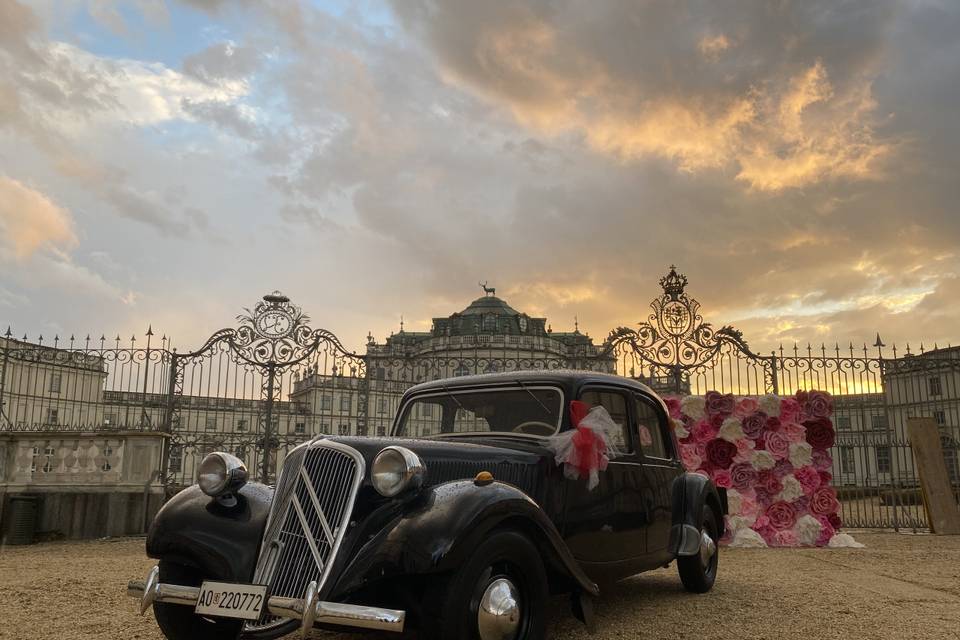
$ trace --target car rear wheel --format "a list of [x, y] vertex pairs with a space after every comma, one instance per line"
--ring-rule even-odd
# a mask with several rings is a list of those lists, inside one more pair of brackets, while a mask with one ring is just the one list
[[680, 578], [686, 590], [695, 593], [704, 593], [710, 590], [716, 580], [719, 556], [719, 548], [718, 544], [720, 527], [717, 516], [709, 505], [704, 505], [702, 512], [700, 532], [701, 537], [700, 546], [700, 552], [695, 555], [678, 557], [677, 561]]
[[[195, 614], [192, 607], [183, 605], [157, 602], [153, 607], [156, 620], [161, 630], [168, 640], [190, 640], [194, 639], [215, 640], [235, 640], [239, 635], [243, 621], [238, 621], [203, 617]], [[183, 565], [161, 560], [159, 563], [161, 583], [174, 584], [186, 586], [200, 586], [204, 578], [197, 570]]]
[[500, 531], [493, 534], [478, 546], [467, 563], [446, 581], [428, 593], [434, 614], [423, 617], [421, 624], [421, 636], [428, 639], [459, 640], [538, 640], [544, 636], [546, 620], [544, 611], [548, 593], [546, 574], [537, 549], [525, 535], [511, 531]]

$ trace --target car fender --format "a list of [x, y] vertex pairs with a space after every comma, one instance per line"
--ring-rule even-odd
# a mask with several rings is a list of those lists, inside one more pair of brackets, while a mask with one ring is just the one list
[[200, 569], [205, 576], [230, 581], [247, 582], [252, 579], [266, 522], [273, 498], [273, 488], [257, 483], [248, 483], [237, 492], [237, 504], [232, 507], [223, 506], [216, 500], [202, 493], [197, 485], [190, 486], [174, 496], [160, 509], [149, 529], [146, 542], [147, 555], [158, 560], [166, 560]]
[[568, 580], [572, 586], [598, 596], [598, 587], [586, 575], [573, 557], [553, 523], [534, 500], [518, 488], [502, 482], [476, 483], [471, 479], [445, 483], [429, 488], [408, 504], [406, 509], [352, 554], [352, 559], [340, 574], [332, 593], [341, 594], [362, 588], [369, 582], [380, 578], [452, 571], [463, 565], [480, 542], [489, 532], [498, 527], [514, 527], [533, 537], [543, 554], [548, 571]]
[[672, 524], [669, 545], [670, 552], [679, 556], [690, 556], [699, 553], [701, 538], [700, 534], [701, 516], [704, 505], [709, 505], [720, 518], [718, 525], [722, 537], [724, 530], [724, 516], [726, 512], [726, 501], [710, 479], [700, 474], [684, 473], [674, 481], [672, 496]]

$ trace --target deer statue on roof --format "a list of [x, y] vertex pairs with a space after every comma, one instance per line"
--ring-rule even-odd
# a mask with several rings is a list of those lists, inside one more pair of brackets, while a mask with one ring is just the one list
[[484, 290], [485, 294], [491, 296], [495, 296], [496, 291], [495, 287], [487, 287], [487, 281], [477, 284]]

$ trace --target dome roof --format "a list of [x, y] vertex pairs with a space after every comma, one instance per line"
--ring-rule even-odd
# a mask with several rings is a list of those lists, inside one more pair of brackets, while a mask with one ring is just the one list
[[475, 300], [465, 309], [459, 315], [480, 315], [491, 314], [507, 316], [518, 316], [521, 314], [509, 306], [506, 302], [499, 298], [494, 296], [485, 296]]

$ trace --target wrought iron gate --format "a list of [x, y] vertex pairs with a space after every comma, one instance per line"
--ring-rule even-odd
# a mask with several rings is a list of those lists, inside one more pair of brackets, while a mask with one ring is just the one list
[[[327, 330], [310, 328], [308, 316], [280, 292], [266, 295], [251, 311], [237, 317], [238, 325], [215, 332], [200, 349], [186, 353], [171, 352], [169, 386], [163, 424], [170, 444], [163, 458], [164, 475], [174, 486], [192, 482], [198, 462], [211, 450], [229, 450], [245, 460], [257, 471], [262, 482], [271, 482], [276, 470], [277, 456], [317, 433], [330, 433], [333, 421], [350, 421], [361, 433], [367, 425], [367, 379], [364, 359], [345, 349], [339, 339]], [[331, 391], [318, 402], [312, 390], [325, 387]], [[314, 383], [308, 390], [299, 383], [309, 376]]]

